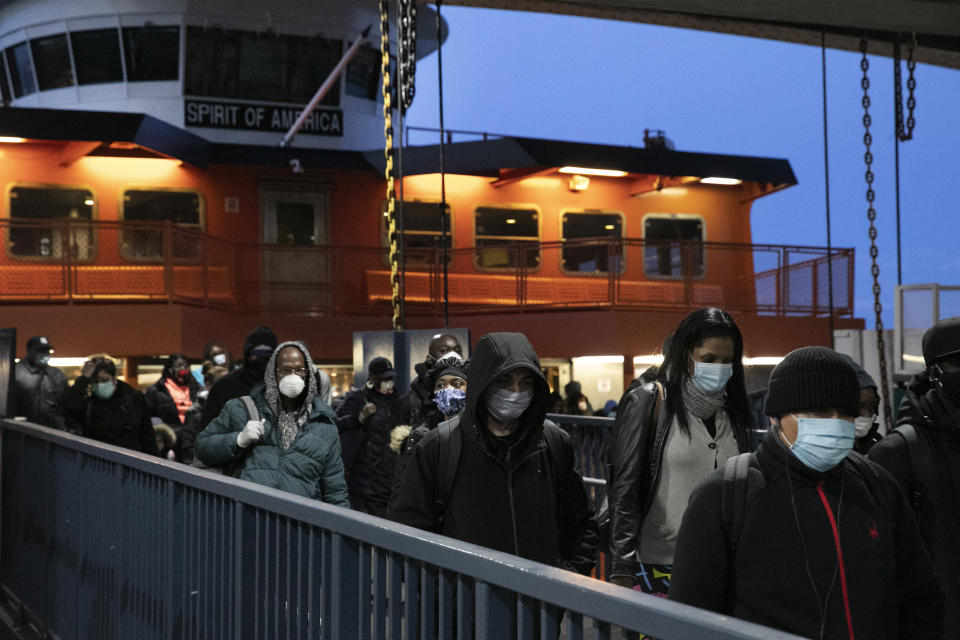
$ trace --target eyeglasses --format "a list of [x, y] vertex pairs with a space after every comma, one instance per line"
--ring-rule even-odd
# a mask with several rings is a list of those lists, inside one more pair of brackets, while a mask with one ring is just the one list
[[283, 377], [293, 374], [303, 377], [308, 373], [308, 368], [299, 368], [281, 367], [276, 370]]

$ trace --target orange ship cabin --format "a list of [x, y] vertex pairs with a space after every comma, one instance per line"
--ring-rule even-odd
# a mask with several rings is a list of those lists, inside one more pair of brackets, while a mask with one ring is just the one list
[[[77, 355], [99, 351], [106, 340], [117, 354], [135, 357], [174, 351], [196, 353], [213, 337], [240, 343], [247, 328], [266, 321], [281, 334], [307, 338], [332, 361], [350, 361], [352, 331], [388, 328], [393, 294], [382, 152], [217, 143], [143, 114], [3, 107], [0, 111], [0, 239], [0, 298], [8, 324], [60, 336], [61, 349]], [[749, 318], [776, 317], [793, 327], [769, 341], [770, 353], [786, 353], [799, 318], [804, 338], [826, 331], [828, 260], [833, 260], [833, 315], [852, 317], [852, 251], [752, 244], [749, 215], [753, 200], [797, 183], [787, 160], [674, 151], [663, 136], [650, 136], [644, 149], [502, 136], [444, 145], [445, 173], [441, 179], [438, 146], [406, 146], [399, 158], [405, 178], [397, 185], [398, 265], [408, 327], [439, 326], [445, 305], [455, 324], [475, 332], [510, 329], [539, 333], [549, 323], [551, 336], [532, 337], [544, 356], [567, 358], [602, 353], [624, 354], [625, 361], [654, 351], [662, 335], [689, 309], [715, 304]], [[130, 320], [100, 336], [86, 324], [105, 310]], [[636, 322], [665, 331], [656, 337], [628, 337]], [[582, 336], [583, 321], [598, 328], [598, 335]], [[148, 323], [164, 327], [155, 335], [144, 335]]]

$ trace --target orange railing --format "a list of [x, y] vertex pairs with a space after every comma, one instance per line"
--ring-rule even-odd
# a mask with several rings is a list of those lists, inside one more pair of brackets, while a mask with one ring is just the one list
[[[594, 307], [675, 310], [709, 306], [768, 315], [828, 315], [830, 307], [828, 268], [832, 259], [834, 314], [853, 316], [853, 249], [834, 249], [830, 261], [825, 248], [714, 243], [650, 243], [634, 238], [458, 247], [448, 251], [446, 277], [440, 249], [417, 249], [406, 256], [403, 289], [408, 314], [434, 314], [440, 310], [446, 293], [451, 310], [462, 313]], [[386, 249], [379, 247], [258, 245], [238, 244], [170, 223], [60, 221], [0, 222], [0, 302], [162, 301], [261, 311], [372, 314], [386, 313], [392, 295]]]

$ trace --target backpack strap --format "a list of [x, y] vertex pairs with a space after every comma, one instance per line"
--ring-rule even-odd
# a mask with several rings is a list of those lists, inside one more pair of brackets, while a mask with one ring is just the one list
[[749, 469], [753, 453], [744, 453], [728, 458], [724, 465], [723, 486], [721, 501], [721, 517], [728, 544], [729, 556], [732, 560], [739, 542], [742, 531], [746, 513], [749, 484]]
[[245, 407], [248, 416], [248, 420], [256, 421], [260, 421], [260, 418], [258, 410], [251, 396], [247, 395], [241, 397], [241, 400]]
[[929, 443], [921, 441], [921, 437], [914, 425], [908, 423], [897, 426], [892, 433], [899, 435], [904, 441], [907, 447], [910, 460], [912, 481], [908, 497], [915, 513], [919, 513], [920, 507], [923, 501], [927, 482], [927, 476], [933, 464]]
[[459, 416], [438, 424], [438, 445], [439, 457], [437, 469], [437, 478], [439, 482], [435, 498], [435, 508], [438, 519], [442, 524], [444, 512], [454, 481], [460, 456], [462, 444], [462, 434], [459, 428]]
[[894, 518], [897, 510], [897, 498], [888, 490], [887, 486], [883, 481], [877, 469], [877, 464], [870, 461], [863, 455], [854, 451], [847, 455], [846, 460], [850, 461], [867, 486], [874, 498], [880, 505], [884, 512]]

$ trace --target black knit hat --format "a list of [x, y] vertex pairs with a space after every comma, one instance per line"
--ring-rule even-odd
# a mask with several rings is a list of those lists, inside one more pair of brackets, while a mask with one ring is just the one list
[[802, 347], [791, 352], [774, 369], [770, 377], [765, 411], [768, 416], [777, 416], [804, 410], [838, 409], [850, 415], [857, 415], [859, 411], [859, 393], [860, 387], [855, 370], [843, 356], [826, 347]]
[[922, 341], [922, 347], [925, 364], [929, 367], [938, 360], [955, 355], [960, 354], [960, 316], [940, 320], [925, 332]]

